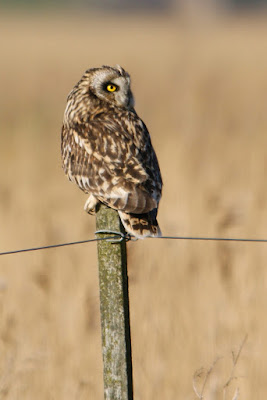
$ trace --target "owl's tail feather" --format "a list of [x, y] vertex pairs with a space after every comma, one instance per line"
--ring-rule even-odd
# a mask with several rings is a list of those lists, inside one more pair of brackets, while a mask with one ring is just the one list
[[143, 239], [146, 237], [157, 237], [161, 236], [161, 232], [156, 217], [157, 211], [156, 209], [146, 213], [140, 214], [126, 213], [122, 211], [118, 210], [119, 215], [122, 223], [126, 231], [135, 237], [139, 239]]

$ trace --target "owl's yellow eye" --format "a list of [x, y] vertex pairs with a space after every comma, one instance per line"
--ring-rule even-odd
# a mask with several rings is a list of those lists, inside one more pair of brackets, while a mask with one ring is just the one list
[[115, 92], [117, 90], [117, 86], [113, 84], [108, 84], [106, 88], [107, 90], [107, 91], [111, 92]]

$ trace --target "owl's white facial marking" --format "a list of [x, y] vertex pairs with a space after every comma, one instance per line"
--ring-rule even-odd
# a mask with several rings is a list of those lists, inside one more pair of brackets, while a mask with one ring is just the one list
[[112, 79], [111, 83], [115, 84], [117, 88], [118, 89], [114, 92], [114, 96], [115, 102], [118, 106], [130, 108], [134, 106], [134, 101], [130, 86], [130, 78], [121, 77], [117, 77], [119, 78]]
[[134, 107], [134, 100], [133, 95], [131, 91], [130, 84], [130, 78], [128, 74], [120, 75], [125, 70], [119, 69], [115, 69], [105, 68], [95, 71], [93, 76], [90, 87], [92, 91], [99, 99], [104, 100], [109, 103], [119, 107], [132, 108]]

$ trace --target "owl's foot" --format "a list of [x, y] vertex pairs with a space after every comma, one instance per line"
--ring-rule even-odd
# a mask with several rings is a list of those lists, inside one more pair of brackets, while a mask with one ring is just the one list
[[98, 200], [91, 194], [88, 198], [84, 206], [84, 209], [87, 213], [91, 215], [95, 215], [95, 208], [98, 202]]

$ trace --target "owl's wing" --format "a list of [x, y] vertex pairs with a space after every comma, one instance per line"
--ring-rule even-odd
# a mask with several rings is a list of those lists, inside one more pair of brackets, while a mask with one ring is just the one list
[[70, 180], [76, 183], [84, 192], [93, 194], [98, 200], [113, 208], [127, 212], [136, 213], [144, 213], [157, 208], [161, 193], [161, 177], [156, 157], [146, 127], [136, 114], [132, 113], [123, 119], [112, 116], [112, 120], [105, 117], [82, 124], [76, 124], [71, 127], [62, 126], [62, 149], [63, 167]]

